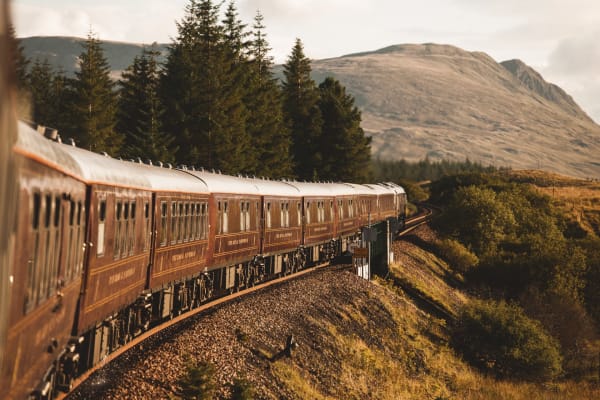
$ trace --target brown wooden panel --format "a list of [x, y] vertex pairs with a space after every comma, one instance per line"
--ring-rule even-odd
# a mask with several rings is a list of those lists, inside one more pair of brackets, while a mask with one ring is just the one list
[[208, 240], [196, 241], [160, 248], [156, 250], [151, 272], [150, 283], [150, 288], [155, 288], [160, 287], [166, 283], [179, 280], [187, 276], [196, 275], [203, 271], [207, 265], [208, 249]]
[[301, 227], [294, 227], [265, 230], [265, 237], [263, 245], [263, 252], [266, 254], [286, 251], [298, 248], [301, 243]]

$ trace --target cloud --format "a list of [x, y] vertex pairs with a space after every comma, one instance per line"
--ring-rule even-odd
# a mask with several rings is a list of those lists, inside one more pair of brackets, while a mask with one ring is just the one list
[[180, 19], [184, 13], [184, 8], [187, 1], [179, 0], [166, 2], [159, 0], [129, 0], [120, 2], [107, 1], [88, 4], [84, 1], [76, 2], [65, 1], [49, 4], [45, 2], [34, 3], [14, 2], [13, 7], [13, 18], [18, 36], [22, 37], [40, 35], [50, 36], [57, 35], [85, 37], [91, 30], [104, 40], [120, 40], [134, 42], [150, 42], [154, 41], [165, 42], [176, 33], [175, 21]]
[[548, 65], [541, 71], [547, 79], [557, 84], [565, 89], [595, 121], [600, 122], [600, 105], [597, 101], [600, 97], [600, 44], [597, 39], [600, 35], [600, 28], [594, 32], [584, 33], [561, 40], [550, 54], [548, 58]]

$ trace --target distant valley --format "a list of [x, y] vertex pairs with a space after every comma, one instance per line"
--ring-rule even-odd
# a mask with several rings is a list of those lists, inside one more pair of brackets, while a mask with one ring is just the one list
[[[357, 106], [362, 110], [363, 128], [373, 139], [372, 149], [374, 157], [389, 160], [407, 159], [413, 161], [428, 158], [432, 160], [469, 160], [491, 165], [516, 169], [542, 169], [576, 177], [600, 178], [600, 127], [559, 87], [547, 82], [534, 70], [517, 59], [498, 63], [483, 52], [468, 52], [453, 46], [433, 44], [408, 44], [392, 46], [380, 50], [321, 60], [312, 60], [313, 76], [318, 85], [326, 76], [335, 76], [355, 98]], [[59, 37], [34, 37], [22, 39], [25, 53], [29, 58], [47, 58], [51, 63], [69, 74], [74, 72], [83, 39]], [[104, 49], [116, 79], [141, 51], [143, 45], [105, 41]], [[160, 44], [156, 47], [164, 56], [168, 45]], [[281, 77], [281, 66], [276, 66], [276, 73]]]

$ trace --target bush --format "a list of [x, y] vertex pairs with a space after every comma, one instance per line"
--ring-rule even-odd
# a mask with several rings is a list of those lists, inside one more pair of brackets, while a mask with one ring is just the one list
[[527, 317], [520, 307], [503, 302], [485, 301], [476, 301], [464, 308], [457, 322], [453, 338], [455, 347], [464, 354], [466, 358], [482, 369], [492, 371], [500, 377], [529, 380], [547, 380], [556, 377], [561, 371], [561, 365], [562, 361], [557, 341], [544, 331], [540, 323]]
[[234, 400], [251, 400], [255, 398], [255, 390], [251, 382], [246, 379], [242, 378], [243, 379], [235, 379], [233, 384], [232, 393], [233, 391], [232, 398]]
[[464, 246], [456, 240], [448, 239], [441, 239], [436, 244], [442, 258], [446, 260], [454, 270], [463, 273], [469, 272], [471, 270], [478, 264], [479, 260], [476, 255], [471, 252]]
[[179, 383], [182, 389], [182, 393], [183, 399], [198, 400], [211, 400], [214, 398], [216, 390], [216, 386], [214, 381], [215, 369], [212, 364], [205, 362], [194, 363], [188, 362], [186, 369], [186, 374], [180, 379]]

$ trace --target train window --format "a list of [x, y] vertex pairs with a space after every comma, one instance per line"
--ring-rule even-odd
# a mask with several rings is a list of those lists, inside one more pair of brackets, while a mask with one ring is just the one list
[[121, 245], [121, 238], [122, 226], [121, 222], [123, 211], [123, 206], [121, 201], [117, 201], [115, 207], [115, 232], [113, 250], [113, 255], [116, 260], [120, 257]]
[[51, 231], [52, 239], [51, 237], [50, 263], [48, 271], [48, 286], [47, 297], [52, 296], [56, 291], [58, 283], [60, 248], [61, 214], [61, 198], [57, 195], [54, 199], [54, 223]]
[[167, 211], [168, 207], [166, 201], [161, 201], [161, 232], [160, 245], [161, 247], [166, 245], [167, 243]]
[[143, 250], [144, 252], [148, 250], [151, 235], [150, 234], [151, 227], [150, 226], [149, 209], [149, 205], [148, 201], [144, 201], [144, 221], [145, 219], [144, 228], [144, 245]]
[[332, 221], [333, 221], [334, 211], [334, 201], [332, 200], [330, 201], [330, 205], [329, 220]]
[[124, 210], [123, 217], [123, 222], [124, 228], [122, 234], [122, 245], [121, 247], [122, 257], [126, 257], [129, 252], [129, 246], [130, 242], [129, 238], [131, 233], [130, 230], [130, 225], [129, 221], [130, 215], [129, 213], [130, 209], [130, 204], [126, 201], [123, 206]]
[[105, 230], [106, 210], [106, 200], [100, 200], [98, 207], [98, 226], [97, 249], [97, 256], [104, 256], [104, 246], [105, 242], [104, 237]]
[[306, 224], [310, 224], [311, 222], [311, 217], [310, 202], [306, 202], [305, 207], [305, 212]]
[[266, 205], [265, 219], [266, 221], [266, 228], [271, 228], [271, 204], [269, 201]]
[[339, 218], [340, 220], [344, 219], [344, 215], [343, 202], [342, 200], [338, 200], [338, 212]]
[[320, 222], [324, 222], [324, 203], [323, 201], [319, 201], [318, 203], [317, 201], [317, 222], [322, 223]]
[[54, 227], [58, 227], [59, 226], [60, 218], [61, 212], [60, 214], [61, 208], [61, 201], [59, 196], [56, 196], [54, 200], [55, 200], [54, 209]]
[[207, 238], [208, 228], [208, 207], [207, 203], [202, 203], [201, 206], [201, 225], [200, 229], [201, 231], [200, 235], [201, 239], [205, 239]]
[[297, 202], [297, 226], [300, 226], [301, 224], [301, 203], [299, 202]]
[[184, 213], [184, 207], [182, 202], [178, 202], [178, 232], [177, 239], [178, 243], [182, 243], [185, 233], [185, 219], [186, 217]]
[[33, 248], [28, 263], [28, 268], [27, 289], [25, 301], [25, 311], [27, 312], [31, 310], [36, 303], [36, 287], [37, 271], [40, 265], [38, 256], [39, 252], [40, 235], [39, 228], [40, 216], [42, 206], [41, 195], [40, 193], [34, 193], [32, 198], [31, 209], [32, 226], [33, 230]]
[[289, 227], [289, 203], [285, 202], [282, 202], [280, 206], [281, 206], [281, 212], [280, 210], [281, 220], [281, 226], [284, 227]]
[[84, 218], [85, 212], [81, 201], [77, 201], [77, 215], [76, 220], [77, 230], [75, 242], [75, 259], [74, 264], [75, 266], [74, 277], [79, 275], [82, 270], [84, 247], [82, 242], [83, 240], [84, 225], [82, 219]]
[[75, 222], [75, 217], [76, 205], [74, 201], [70, 199], [69, 205], [68, 235], [67, 248], [66, 263], [64, 276], [65, 282], [69, 282], [72, 277], [76, 260], [75, 259], [76, 253], [74, 248], [75, 244], [74, 242], [75, 238], [76, 231]]
[[177, 241], [177, 226], [178, 228], [177, 219], [177, 206], [176, 202], [172, 202], [171, 205], [171, 244], [175, 244]]
[[129, 255], [133, 255], [135, 251], [135, 245], [136, 231], [135, 227], [136, 223], [136, 201], [133, 201], [130, 205], [130, 216], [129, 239]]
[[198, 216], [198, 212], [199, 210], [197, 209], [198, 205], [197, 203], [190, 203], [190, 223], [189, 240], [192, 241], [196, 239], [197, 237]]
[[348, 201], [349, 204], [348, 209], [349, 217], [352, 218], [354, 217], [354, 208], [353, 201], [354, 200], [350, 199]]
[[246, 202], [246, 216], [245, 214], [246, 220], [246, 229], [249, 230], [251, 229], [251, 223], [250, 206], [250, 202]]
[[246, 231], [246, 227], [245, 208], [245, 202], [241, 201], [240, 204], [240, 230], [241, 232]]
[[223, 233], [227, 233], [228, 231], [228, 202], [224, 201], [226, 202], [223, 202], [223, 221], [222, 225], [223, 229]]
[[194, 219], [193, 226], [194, 224], [193, 233], [193, 239], [195, 240], [200, 239], [201, 235], [201, 223], [202, 223], [200, 210], [200, 203], [196, 203], [193, 205], [194, 215]]
[[186, 242], [190, 240], [190, 236], [192, 231], [192, 224], [191, 217], [192, 215], [190, 211], [190, 203], [185, 203], [184, 208], [185, 208], [185, 212], [184, 231], [183, 240]]

